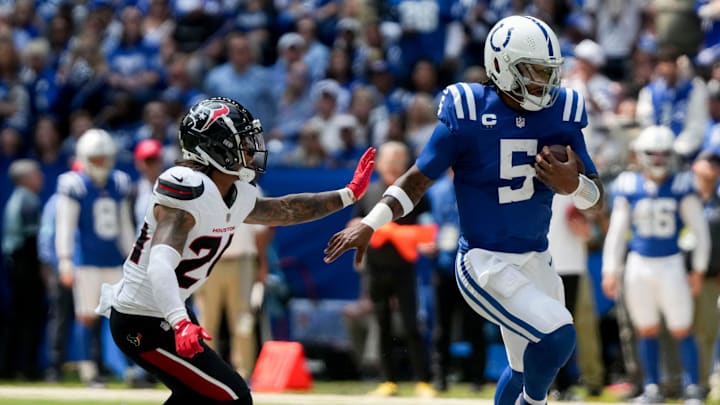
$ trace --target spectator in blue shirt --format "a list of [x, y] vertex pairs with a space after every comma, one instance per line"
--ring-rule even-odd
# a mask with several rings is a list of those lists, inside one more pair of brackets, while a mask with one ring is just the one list
[[273, 129], [275, 120], [275, 102], [273, 90], [273, 84], [266, 70], [255, 62], [255, 57], [251, 42], [244, 33], [233, 32], [227, 35], [226, 41], [228, 62], [214, 68], [209, 72], [204, 84], [204, 89], [206, 94], [213, 97], [218, 96], [231, 98], [245, 106], [248, 110], [253, 111], [253, 115], [261, 121], [264, 127]]
[[157, 50], [147, 46], [143, 43], [142, 22], [142, 15], [137, 7], [126, 7], [122, 12], [122, 25], [123, 29], [120, 43], [110, 51], [107, 57], [110, 72], [108, 77], [108, 81], [111, 91], [129, 93], [134, 101], [141, 104], [150, 100], [156, 93], [161, 82], [161, 71], [157, 58]]
[[21, 74], [21, 79], [29, 91], [31, 109], [33, 116], [48, 114], [54, 114], [58, 95], [59, 94], [56, 80], [57, 72], [56, 68], [50, 63], [50, 50], [49, 43], [44, 38], [40, 38], [31, 41], [22, 51], [22, 57], [24, 64]]
[[697, 153], [702, 145], [708, 116], [707, 97], [707, 90], [703, 81], [698, 78], [686, 77], [680, 66], [680, 54], [674, 48], [664, 48], [659, 51], [657, 63], [655, 70], [657, 77], [640, 91], [638, 98], [637, 111], [637, 119], [644, 128], [653, 125], [662, 125], [670, 127], [676, 136], [674, 152], [684, 157], [692, 159]]

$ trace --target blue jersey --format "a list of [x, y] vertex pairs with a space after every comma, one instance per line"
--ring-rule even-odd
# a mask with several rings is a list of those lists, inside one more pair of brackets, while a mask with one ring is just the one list
[[461, 230], [460, 249], [479, 248], [496, 251], [516, 253], [546, 250], [553, 191], [535, 177], [534, 157], [544, 146], [556, 144], [570, 145], [582, 160], [587, 174], [598, 173], [588, 154], [581, 129], [588, 124], [583, 97], [576, 90], [561, 88], [555, 105], [537, 112], [513, 110], [502, 101], [493, 87], [475, 83], [457, 83], [444, 90], [438, 113], [440, 123], [415, 163], [425, 175], [432, 179], [440, 177], [449, 167], [453, 168]]
[[121, 266], [128, 252], [121, 252], [119, 240], [120, 232], [120, 209], [122, 201], [128, 197], [131, 183], [128, 175], [123, 172], [114, 170], [110, 175], [105, 186], [101, 188], [96, 187], [85, 173], [69, 172], [62, 174], [58, 180], [58, 194], [66, 195], [81, 204], [78, 223], [79, 245], [75, 248], [80, 250], [82, 259], [78, 265], [104, 267]]
[[634, 251], [641, 255], [651, 257], [660, 257], [673, 255], [679, 253], [678, 238], [683, 225], [680, 214], [681, 201], [688, 195], [694, 194], [693, 179], [692, 173], [686, 172], [671, 176], [662, 183], [657, 185], [646, 180], [643, 174], [635, 172], [623, 172], [617, 179], [612, 190], [615, 198], [621, 197], [626, 199], [630, 208], [630, 219], [632, 236], [629, 242], [629, 250]]

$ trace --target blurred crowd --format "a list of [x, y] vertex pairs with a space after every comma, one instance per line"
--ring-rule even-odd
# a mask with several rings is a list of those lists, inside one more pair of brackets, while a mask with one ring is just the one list
[[[71, 169], [78, 138], [90, 128], [102, 128], [111, 135], [117, 148], [115, 162], [146, 195], [150, 179], [158, 174], [148, 164], [168, 167], [178, 156], [177, 121], [189, 106], [209, 95], [236, 99], [262, 121], [269, 152], [269, 166], [351, 168], [367, 146], [379, 146], [394, 140], [406, 145], [413, 158], [429, 138], [437, 121], [435, 114], [444, 87], [456, 81], [484, 82], [483, 47], [489, 28], [501, 18], [515, 14], [536, 16], [551, 25], [561, 38], [565, 60], [563, 82], [584, 96], [590, 124], [584, 131], [590, 153], [607, 183], [632, 164], [631, 143], [643, 127], [656, 124], [670, 127], [676, 135], [674, 150], [688, 167], [698, 155], [720, 157], [720, 15], [720, 1], [700, 0], [285, 0], [1, 0], [0, 7], [0, 207], [3, 211], [16, 185], [32, 190], [41, 209], [55, 192], [59, 175]], [[10, 293], [7, 282], [0, 280], [1, 311], [8, 310]], [[35, 171], [24, 164], [9, 170], [20, 158], [34, 161], [41, 176], [27, 177]], [[2, 257], [9, 257], [14, 247], [4, 231]], [[146, 139], [156, 140], [159, 148], [140, 145]], [[594, 219], [596, 233], [602, 234], [602, 219]], [[599, 376], [593, 389], [606, 382]]]

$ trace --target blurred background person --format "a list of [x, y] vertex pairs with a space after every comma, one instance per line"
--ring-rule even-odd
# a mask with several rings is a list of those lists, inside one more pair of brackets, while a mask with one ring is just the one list
[[[412, 370], [412, 377], [415, 381], [415, 395], [422, 397], [434, 397], [437, 393], [430, 383], [431, 379], [428, 363], [429, 357], [421, 335], [418, 314], [417, 276], [415, 266], [418, 257], [413, 260], [405, 257], [396, 243], [390, 240], [375, 246], [372, 242], [367, 250], [363, 270], [367, 283], [368, 293], [379, 328], [380, 362], [380, 376], [383, 382], [369, 395], [385, 397], [398, 395], [398, 366], [394, 354], [394, 348], [398, 343], [398, 337], [394, 335], [392, 325], [392, 313], [398, 311], [402, 320], [406, 350]], [[379, 147], [374, 167], [381, 178], [371, 183], [364, 197], [359, 200], [354, 209], [351, 222], [361, 220], [380, 199], [388, 186], [393, 184], [406, 169], [410, 163], [410, 152], [406, 145], [398, 142], [388, 142]], [[429, 215], [430, 207], [427, 198], [422, 198], [413, 211], [396, 222], [398, 226], [418, 224], [423, 221], [421, 217], [425, 215], [425, 221], [430, 222]]]
[[702, 79], [691, 76], [691, 72], [681, 66], [688, 63], [687, 58], [676, 49], [667, 47], [659, 50], [655, 70], [655, 78], [641, 90], [638, 96], [637, 111], [637, 119], [641, 126], [646, 127], [657, 125], [668, 126], [677, 137], [673, 146], [675, 153], [686, 159], [692, 160], [698, 153], [702, 145], [708, 119], [707, 92], [706, 86]]
[[7, 339], [4, 343], [0, 357], [0, 372], [4, 377], [21, 378], [35, 380], [41, 377], [38, 354], [47, 312], [45, 281], [38, 258], [37, 241], [42, 206], [39, 196], [43, 183], [43, 176], [36, 161], [25, 159], [15, 160], [10, 166], [8, 173], [15, 187], [4, 209], [4, 217], [2, 233], [2, 255], [7, 270], [11, 294], [9, 312], [9, 318], [4, 327]]
[[[58, 261], [55, 245], [57, 214], [57, 201], [58, 195], [55, 191], [43, 206], [38, 237], [38, 256], [44, 271], [48, 276], [47, 288], [48, 292], [49, 312], [47, 331], [49, 362], [45, 375], [45, 381], [56, 383], [64, 380], [63, 366], [68, 356], [68, 341], [71, 334], [74, 317], [74, 307], [72, 287], [64, 284], [59, 280]], [[75, 249], [72, 260], [75, 264], [81, 262], [79, 249]], [[77, 171], [82, 170], [80, 162], [75, 159], [70, 170]], [[75, 247], [79, 245], [78, 234], [76, 233]]]
[[[720, 294], [720, 185], [720, 148], [716, 147], [703, 150], [692, 166], [698, 193], [703, 203], [703, 212], [710, 229], [711, 252], [708, 267], [700, 293], [695, 298], [695, 315], [693, 323], [698, 347], [700, 362], [700, 381], [705, 388], [712, 388], [720, 395], [720, 368], [714, 367], [713, 363], [716, 340], [720, 324], [720, 318], [717, 305]], [[713, 400], [720, 400], [719, 396]], [[715, 376], [710, 379], [711, 373]]]
[[161, 143], [155, 139], [144, 139], [137, 144], [134, 151], [135, 168], [141, 176], [134, 184], [131, 197], [132, 203], [134, 224], [138, 232], [145, 222], [145, 215], [151, 200], [154, 185], [157, 179], [165, 167], [162, 157], [163, 148]]
[[568, 362], [558, 373], [550, 396], [556, 400], [567, 401], [578, 400], [581, 398], [570, 388], [581, 383], [586, 387], [588, 396], [596, 397], [601, 394], [604, 384], [604, 374], [598, 330], [598, 322], [593, 301], [588, 274], [588, 250], [587, 243], [591, 236], [591, 222], [573, 205], [571, 196], [558, 194], [553, 197], [552, 212], [548, 236], [549, 246], [553, 262], [553, 266], [560, 276], [565, 290], [565, 305], [573, 316], [577, 325], [577, 344], [575, 353]]
[[432, 353], [431, 360], [434, 388], [442, 393], [448, 391], [448, 377], [451, 371], [452, 362], [450, 344], [455, 341], [465, 341], [469, 343], [471, 350], [469, 357], [465, 362], [464, 379], [470, 382], [470, 389], [475, 392], [479, 392], [485, 382], [485, 377], [487, 344], [483, 330], [489, 322], [478, 316], [466, 302], [460, 293], [455, 276], [455, 258], [457, 254], [460, 227], [453, 183], [453, 175], [451, 170], [447, 175], [436, 181], [428, 191], [433, 221], [439, 226], [436, 240], [430, 243], [417, 245], [420, 252], [432, 258], [433, 265], [432, 282], [433, 289], [434, 321], [432, 340]]
[[[603, 251], [603, 290], [608, 297], [616, 297], [618, 271], [624, 267], [624, 294], [630, 319], [638, 335], [638, 355], [644, 376], [644, 392], [637, 400], [646, 403], [664, 402], [664, 394], [660, 391], [659, 338], [661, 317], [670, 333], [677, 342], [684, 378], [684, 398], [691, 403], [703, 400], [703, 394], [699, 379], [698, 350], [692, 329], [693, 297], [700, 292], [703, 276], [707, 269], [710, 252], [710, 237], [707, 223], [703, 215], [701, 201], [695, 193], [691, 173], [676, 171], [673, 160], [675, 136], [669, 127], [652, 126], [644, 129], [633, 145], [642, 172], [626, 171], [617, 180], [610, 223]], [[678, 244], [679, 232], [685, 224], [697, 240], [688, 275]], [[633, 234], [629, 242], [625, 238], [630, 230]], [[626, 243], [629, 251], [625, 260]]]
[[[61, 284], [73, 288], [76, 320], [89, 330], [81, 347], [80, 376], [82, 381], [91, 386], [103, 386], [104, 382], [100, 377], [102, 366], [101, 325], [94, 310], [99, 302], [100, 287], [103, 282], [115, 282], [121, 278], [122, 273], [121, 266], [132, 247], [135, 233], [131, 218], [131, 211], [127, 197], [130, 191], [130, 177], [123, 172], [113, 169], [116, 153], [116, 147], [110, 135], [103, 130], [91, 129], [83, 134], [77, 143], [77, 157], [83, 168], [81, 172], [67, 172], [60, 176], [58, 183], [57, 217], [55, 242]], [[74, 264], [75, 234], [79, 232], [79, 249], [82, 253], [82, 262]]]

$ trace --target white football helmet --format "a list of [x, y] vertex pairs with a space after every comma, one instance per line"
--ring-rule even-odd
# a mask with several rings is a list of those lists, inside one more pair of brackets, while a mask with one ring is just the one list
[[673, 146], [675, 141], [675, 136], [671, 129], [665, 126], [651, 126], [644, 129], [632, 144], [639, 164], [649, 175], [655, 178], [663, 178], [675, 169], [675, 155], [673, 150]]
[[552, 106], [557, 97], [560, 80], [560, 68], [563, 62], [558, 38], [551, 28], [541, 20], [528, 16], [510, 16], [501, 20], [494, 25], [487, 37], [484, 50], [484, 64], [488, 76], [498, 88], [520, 104], [524, 110], [535, 111]]
[[101, 129], [97, 129], [93, 128], [86, 131], [79, 139], [76, 146], [76, 151], [77, 159], [81, 162], [83, 169], [95, 183], [101, 185], [105, 184], [109, 175], [115, 164], [116, 150], [116, 146], [114, 141], [109, 133]]

